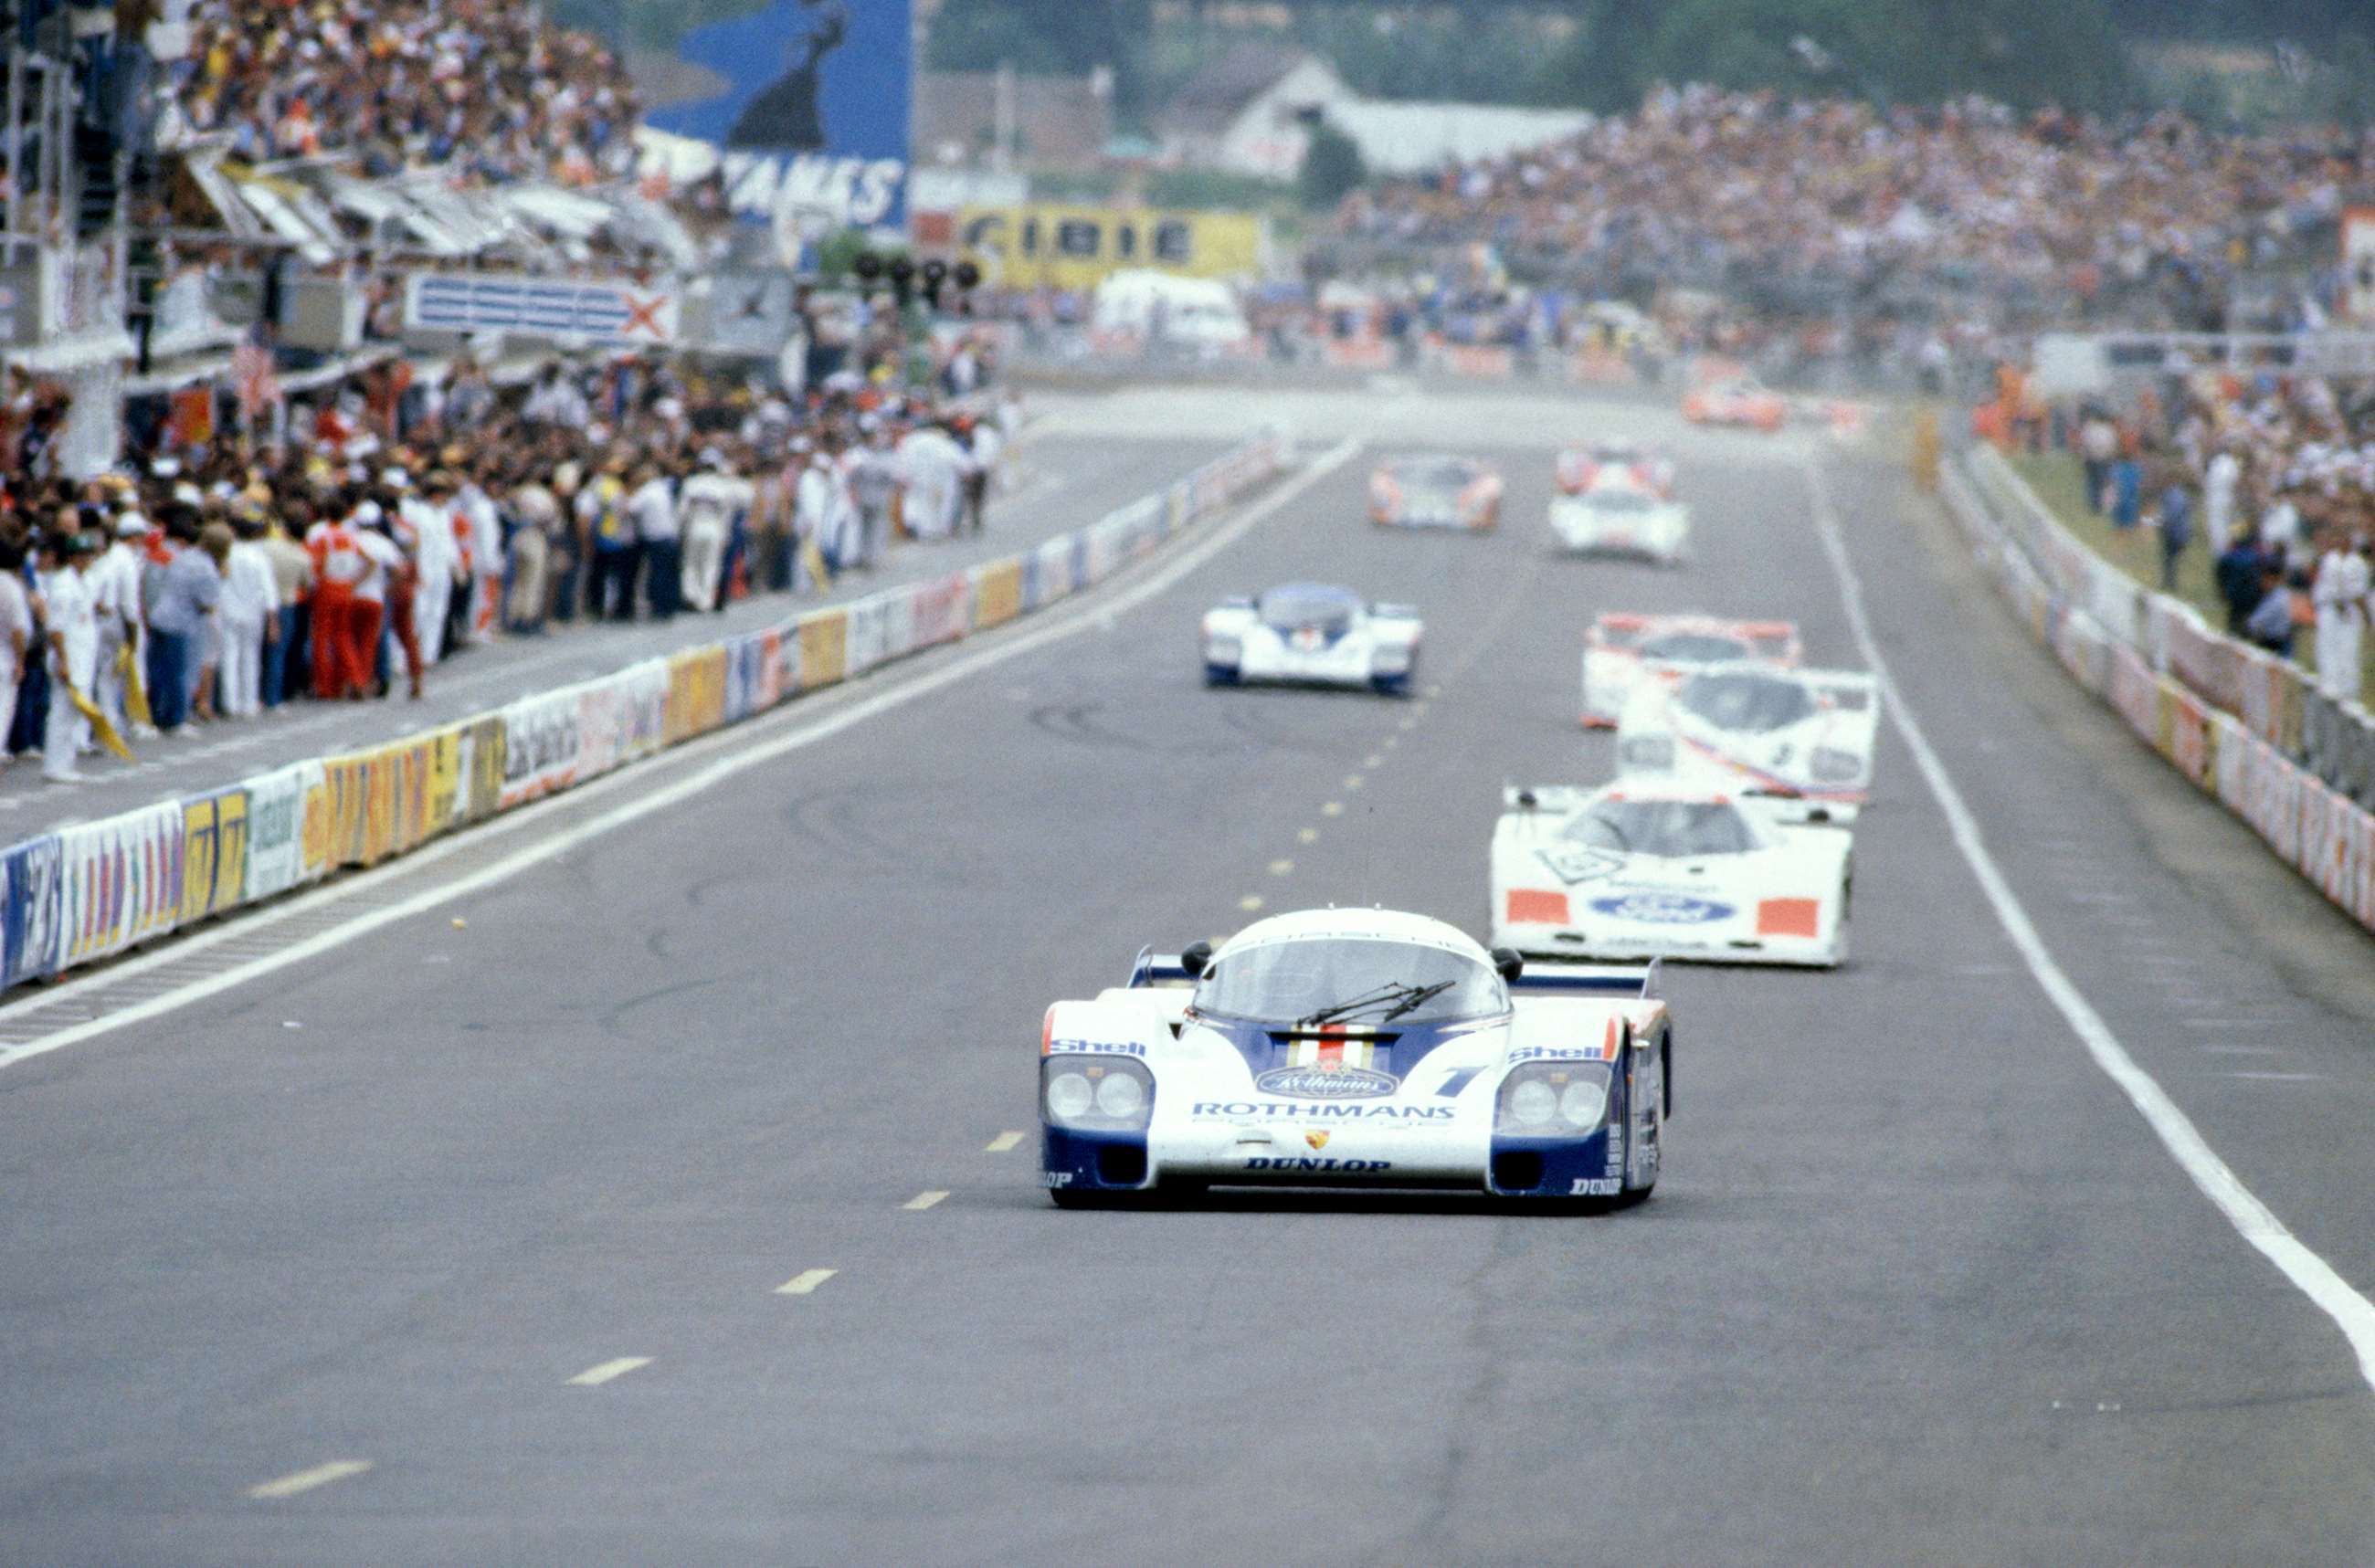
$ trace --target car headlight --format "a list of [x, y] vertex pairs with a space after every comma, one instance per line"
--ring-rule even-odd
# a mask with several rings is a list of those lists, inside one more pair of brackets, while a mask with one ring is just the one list
[[1515, 1069], [1503, 1083], [1495, 1131], [1500, 1134], [1539, 1138], [1578, 1137], [1597, 1129], [1606, 1113], [1610, 1069], [1601, 1063], [1535, 1063]]
[[1145, 1126], [1150, 1119], [1153, 1078], [1142, 1062], [1122, 1055], [1067, 1054], [1043, 1058], [1043, 1108], [1048, 1121], [1072, 1128], [1092, 1131], [1130, 1131]]
[[1639, 772], [1662, 772], [1672, 770], [1675, 758], [1675, 745], [1672, 736], [1636, 736], [1622, 739], [1619, 748], [1619, 769]]
[[1810, 759], [1811, 774], [1817, 782], [1838, 783], [1851, 781], [1860, 775], [1862, 770], [1861, 759], [1854, 752], [1828, 747], [1817, 747]]

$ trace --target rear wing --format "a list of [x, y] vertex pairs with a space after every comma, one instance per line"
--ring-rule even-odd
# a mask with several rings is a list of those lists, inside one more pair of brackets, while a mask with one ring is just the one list
[[1514, 992], [1601, 995], [1653, 1001], [1660, 996], [1660, 961], [1653, 959], [1648, 965], [1603, 965], [1529, 960], [1510, 988]]
[[1135, 960], [1128, 984], [1129, 988], [1144, 988], [1160, 985], [1187, 985], [1192, 984], [1192, 979], [1182, 966], [1178, 953], [1157, 953], [1149, 946], [1140, 949]]
[[1757, 658], [1786, 666], [1795, 666], [1802, 654], [1798, 625], [1788, 620], [1743, 620], [1699, 615], [1637, 612], [1607, 612], [1596, 617], [1586, 636], [1590, 645], [1628, 650], [1654, 632], [1672, 631], [1702, 631], [1735, 636], [1749, 644]]

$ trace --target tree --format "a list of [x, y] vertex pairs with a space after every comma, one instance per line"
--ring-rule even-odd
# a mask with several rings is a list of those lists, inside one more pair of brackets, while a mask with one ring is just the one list
[[1341, 130], [1323, 121], [1314, 126], [1298, 176], [1299, 194], [1307, 209], [1317, 211], [1329, 209], [1365, 181], [1366, 172], [1358, 144]]

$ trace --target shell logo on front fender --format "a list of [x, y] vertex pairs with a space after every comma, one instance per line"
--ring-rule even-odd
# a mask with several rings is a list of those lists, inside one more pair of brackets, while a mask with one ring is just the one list
[[1696, 925], [1724, 920], [1735, 914], [1734, 906], [1682, 894], [1640, 892], [1593, 900], [1590, 906], [1594, 911], [1621, 920], [1651, 925]]
[[1400, 1086], [1399, 1079], [1388, 1074], [1353, 1067], [1295, 1066], [1269, 1070], [1256, 1078], [1256, 1087], [1260, 1092], [1301, 1099], [1331, 1100], [1378, 1098], [1393, 1094]]

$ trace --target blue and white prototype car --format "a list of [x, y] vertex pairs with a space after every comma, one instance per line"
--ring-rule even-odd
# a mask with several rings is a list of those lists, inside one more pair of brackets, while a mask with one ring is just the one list
[[1383, 911], [1320, 910], [1269, 917], [1214, 948], [1200, 942], [1170, 958], [1141, 952], [1128, 984], [1048, 1008], [1041, 1045], [1042, 1173], [1055, 1203], [1067, 1208], [1121, 1202], [1164, 1190], [1199, 1192], [1213, 1186], [1436, 1188], [1472, 1191], [1530, 1206], [1601, 1205], [1647, 1195], [1659, 1177], [1670, 1101], [1671, 1026], [1654, 968], [1526, 963], [1508, 950], [1488, 951], [1451, 925], [1420, 915]]
[[1369, 688], [1385, 695], [1407, 695], [1413, 680], [1424, 627], [1416, 610], [1407, 606], [1365, 603], [1351, 588], [1296, 583], [1274, 588], [1256, 597], [1233, 597], [1205, 614], [1199, 632], [1204, 681], [1209, 686], [1265, 683]]

